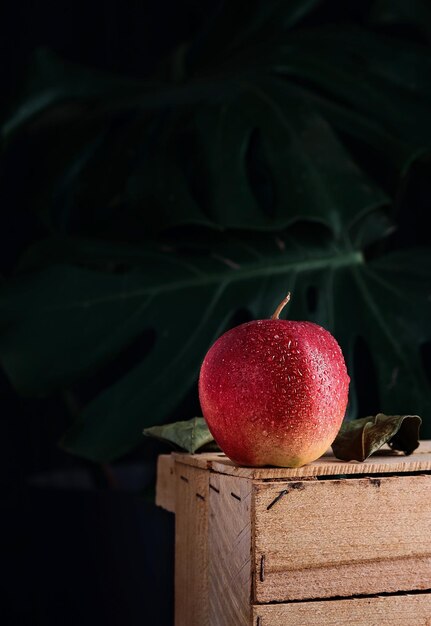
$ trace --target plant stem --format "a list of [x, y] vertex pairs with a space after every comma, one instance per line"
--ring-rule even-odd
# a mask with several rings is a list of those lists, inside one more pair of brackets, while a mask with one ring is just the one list
[[291, 295], [289, 291], [286, 296], [278, 306], [275, 311], [271, 317], [271, 319], [279, 319], [279, 316], [281, 312], [286, 305], [290, 300]]

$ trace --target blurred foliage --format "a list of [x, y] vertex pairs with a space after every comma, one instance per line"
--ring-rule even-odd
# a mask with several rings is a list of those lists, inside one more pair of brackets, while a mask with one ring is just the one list
[[[64, 448], [93, 460], [109, 460], [123, 455], [140, 441], [143, 427], [172, 419], [197, 378], [201, 359], [215, 338], [240, 318], [267, 317], [289, 289], [293, 294], [288, 317], [318, 321], [332, 331], [343, 347], [352, 381], [348, 418], [358, 416], [356, 349], [359, 341], [368, 346], [371, 379], [375, 374], [379, 405], [373, 412], [421, 414], [430, 436], [430, 381], [423, 361], [431, 341], [429, 284], [431, 276], [431, 254], [427, 247], [397, 250], [392, 243], [409, 180], [418, 163], [428, 174], [431, 139], [431, 57], [427, 41], [429, 22], [426, 3], [375, 2], [368, 14], [336, 22], [329, 2], [305, 0], [254, 2], [219, 3], [207, 20], [145, 79], [79, 67], [42, 48], [35, 53], [20, 95], [2, 126], [2, 168], [4, 185], [24, 165], [26, 182], [12, 191], [35, 216], [47, 236], [29, 246], [0, 292], [0, 359], [7, 376], [20, 392], [39, 396], [62, 391], [76, 419], [63, 439]], [[109, 364], [113, 373], [98, 389], [97, 377]], [[401, 27], [417, 28], [417, 36]]]

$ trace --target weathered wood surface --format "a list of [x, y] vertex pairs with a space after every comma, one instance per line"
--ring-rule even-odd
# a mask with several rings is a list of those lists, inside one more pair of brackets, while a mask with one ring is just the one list
[[338, 460], [329, 451], [319, 459], [309, 464], [299, 468], [257, 467], [238, 467], [222, 453], [205, 453], [192, 455], [183, 453], [173, 453], [178, 462], [209, 469], [219, 473], [254, 479], [283, 479], [316, 476], [326, 476], [344, 474], [368, 474], [397, 473], [431, 471], [431, 441], [427, 440], [422, 442], [414, 454], [406, 456], [402, 453], [395, 453], [388, 448], [383, 449], [363, 462], [352, 461], [348, 462]]
[[176, 497], [175, 486], [175, 460], [172, 454], [167, 455], [159, 455], [157, 462], [156, 500], [156, 505], [161, 507], [172, 513], [175, 513], [175, 501]]
[[252, 569], [251, 554], [251, 506], [252, 484], [249, 480], [211, 473], [209, 495], [209, 552], [208, 556], [209, 570], [209, 622], [211, 626], [249, 626], [251, 618], [251, 573]]
[[[316, 624], [330, 626], [346, 623], [355, 626], [408, 626], [431, 626], [430, 594], [415, 591], [431, 589], [431, 474], [431, 442], [423, 442], [418, 452], [409, 457], [382, 452], [363, 463], [343, 463], [329, 454], [303, 468], [237, 468], [221, 453], [193, 455], [183, 454], [162, 455], [158, 460], [156, 503], [176, 513], [175, 606], [175, 626], [280, 626]], [[404, 590], [411, 593], [378, 597], [383, 593], [395, 594]]]
[[431, 594], [404, 595], [368, 598], [306, 602], [276, 605], [261, 605], [253, 607], [253, 626], [341, 626], [345, 625], [352, 626], [431, 626]]
[[209, 604], [208, 593], [208, 517], [209, 473], [194, 467], [185, 465], [177, 465], [175, 473], [176, 490], [175, 557], [175, 626], [211, 626], [208, 611]]
[[156, 504], [172, 512], [175, 512], [175, 490], [174, 467], [175, 461], [184, 464], [224, 474], [259, 480], [276, 480], [335, 475], [395, 473], [431, 471], [431, 441], [422, 441], [419, 448], [414, 454], [407, 457], [401, 454], [395, 454], [388, 450], [382, 450], [363, 463], [338, 461], [329, 453], [320, 459], [309, 465], [302, 468], [248, 468], [235, 466], [224, 454], [220, 453], [187, 454], [179, 453], [160, 455], [158, 460], [156, 494]]
[[376, 478], [302, 481], [281, 483], [254, 482], [254, 530], [255, 602], [264, 602], [370, 594], [408, 590], [431, 589], [431, 475], [414, 475]]

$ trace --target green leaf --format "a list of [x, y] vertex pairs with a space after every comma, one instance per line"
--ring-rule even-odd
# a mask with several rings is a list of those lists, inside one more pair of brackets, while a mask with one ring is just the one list
[[415, 141], [410, 137], [401, 137], [386, 126], [383, 121], [373, 119], [368, 115], [354, 110], [352, 106], [347, 106], [333, 101], [329, 98], [318, 95], [309, 90], [308, 97], [315, 107], [334, 129], [367, 146], [381, 156], [389, 166], [402, 175], [406, 173], [412, 164], [423, 155], [429, 152], [429, 146], [427, 142]]
[[376, 0], [373, 4], [370, 17], [372, 22], [376, 24], [410, 24], [425, 32], [431, 38], [431, 7], [428, 0]]
[[[158, 229], [197, 224], [217, 229], [232, 228], [276, 231], [302, 219], [323, 222], [338, 236], [370, 209], [389, 203], [389, 199], [376, 182], [366, 175], [337, 135], [340, 131], [384, 158], [397, 170], [396, 174], [404, 174], [413, 161], [430, 149], [431, 129], [429, 112], [431, 56], [426, 49], [358, 28], [335, 29], [328, 26], [298, 31], [289, 29], [317, 3], [312, 1], [284, 3], [274, 0], [263, 5], [254, 1], [245, 13], [227, 2], [216, 18], [215, 33], [225, 32], [222, 51], [218, 39], [197, 40], [190, 54], [194, 58], [180, 83], [155, 75], [152, 82], [137, 81], [67, 64], [45, 50], [40, 52], [21, 102], [3, 128], [5, 138], [32, 122], [32, 130], [41, 135], [54, 125], [63, 129], [56, 147], [74, 143], [70, 166], [56, 159], [66, 171], [59, 174], [42, 160], [36, 186], [46, 181], [46, 171], [57, 173], [61, 193], [44, 192], [42, 205], [53, 201], [53, 224], [63, 223], [62, 216], [75, 209], [84, 213], [90, 206], [103, 207], [91, 222], [112, 221], [103, 231], [115, 234], [120, 212], [123, 220]], [[94, 151], [92, 147], [101, 133], [105, 138], [102, 148]], [[38, 153], [56, 153], [52, 146], [42, 146]], [[93, 133], [83, 132], [90, 123], [98, 128]], [[31, 199], [40, 195], [34, 187], [28, 189]], [[123, 121], [112, 133], [113, 119]], [[76, 150], [76, 137], [81, 137], [82, 149]], [[119, 207], [117, 211], [105, 211], [105, 207]], [[64, 132], [71, 134], [70, 142], [64, 139]], [[156, 125], [156, 133], [147, 130]]]
[[[356, 166], [325, 120], [296, 89], [276, 79], [270, 79], [245, 83], [238, 100], [197, 116], [197, 123], [201, 132], [208, 172], [209, 211], [216, 223], [232, 228], [240, 228], [246, 223], [248, 228], [265, 229], [281, 229], [300, 219], [324, 223], [337, 235], [367, 211], [387, 203], [389, 199]], [[250, 184], [250, 172], [247, 167], [247, 150], [251, 150], [251, 157], [260, 158], [260, 167], [267, 170], [267, 184], [270, 188], [271, 197], [267, 202], [259, 201]], [[256, 154], [256, 142], [260, 138], [260, 155]], [[256, 139], [252, 145], [253, 134]]]
[[[2, 127], [2, 134], [4, 138], [8, 138], [21, 127], [54, 105], [63, 104], [62, 117], [66, 120], [71, 117], [75, 118], [84, 113], [79, 103], [84, 99], [111, 98], [119, 93], [136, 94], [137, 87], [141, 86], [139, 82], [67, 63], [51, 51], [45, 48], [39, 48], [34, 54], [28, 73], [28, 80], [20, 103]], [[68, 108], [64, 103], [73, 103]], [[62, 120], [57, 118], [57, 122]]]
[[[182, 136], [171, 131], [161, 136], [154, 155], [133, 176], [134, 201], [143, 204], [151, 191], [160, 206], [159, 219], [166, 227], [181, 224], [198, 224], [222, 228], [264, 230], [281, 229], [300, 219], [323, 223], [338, 235], [366, 212], [388, 203], [389, 199], [355, 164], [326, 121], [309, 103], [297, 89], [275, 79], [242, 83], [241, 91], [231, 99], [196, 113], [193, 123], [181, 141], [190, 143], [190, 136], [199, 148], [184, 159], [178, 146]], [[252, 168], [266, 177], [267, 199], [251, 184]], [[198, 179], [205, 192], [199, 203], [190, 191]], [[184, 169], [184, 162], [192, 167], [193, 181]], [[183, 134], [188, 122], [183, 120], [179, 124]]]
[[[33, 167], [22, 194], [24, 209], [40, 211], [50, 230], [102, 238], [106, 241], [55, 240], [34, 247], [21, 262], [21, 272], [2, 286], [0, 296], [0, 359], [10, 380], [23, 392], [40, 395], [79, 383], [117, 360], [129, 347], [145, 345], [140, 358], [83, 407], [80, 418], [63, 440], [70, 451], [98, 460], [116, 458], [137, 444], [148, 417], [161, 424], [169, 418], [196, 380], [201, 360], [212, 341], [232, 323], [232, 315], [245, 309], [254, 317], [267, 317], [288, 289], [295, 292], [289, 314], [299, 319], [313, 319], [328, 327], [341, 342], [353, 380], [355, 347], [360, 339], [367, 343], [377, 378], [380, 406], [388, 413], [413, 411], [425, 415], [430, 410], [429, 385], [421, 353], [430, 340], [430, 251], [405, 251], [369, 260], [362, 252], [393, 229], [384, 212], [372, 210], [390, 203], [381, 185], [396, 189], [397, 179], [430, 145], [431, 57], [428, 49], [360, 27], [292, 28], [318, 4], [315, 0], [248, 2], [222, 3], [205, 33], [186, 43], [146, 82], [74, 66], [45, 51], [39, 52], [20, 100], [3, 129], [6, 162], [9, 144], [22, 129]], [[352, 385], [348, 415], [357, 415], [356, 388]], [[164, 233], [166, 245], [147, 242], [156, 231]], [[140, 246], [110, 244], [107, 240], [146, 241]], [[316, 308], [310, 306], [309, 293], [316, 294]]]
[[143, 433], [147, 436], [156, 438], [174, 445], [192, 454], [212, 443], [214, 440], [209, 430], [205, 419], [201, 417], [195, 417], [190, 420], [177, 422], [159, 426], [155, 426], [144, 429]]
[[[309, 233], [306, 237], [258, 235], [238, 237], [224, 235], [180, 244], [165, 250], [152, 246], [131, 246], [89, 241], [39, 245], [33, 257], [27, 259], [26, 272], [0, 289], [0, 357], [3, 368], [14, 385], [24, 393], [41, 394], [65, 387], [100, 369], [148, 331], [155, 340], [139, 362], [85, 406], [77, 423], [65, 436], [63, 444], [68, 450], [92, 459], [111, 459], [121, 456], [139, 442], [150, 415], [152, 424], [166, 421], [195, 382], [204, 356], [213, 341], [228, 327], [235, 311], [246, 308], [255, 319], [269, 317], [288, 290], [293, 294], [288, 313], [289, 318], [316, 321], [328, 328], [342, 345], [351, 377], [354, 381], [354, 348], [358, 335], [368, 343], [374, 360], [381, 404], [387, 412], [412, 410], [425, 415], [431, 408], [428, 382], [421, 359], [420, 346], [431, 338], [429, 325], [431, 302], [422, 295], [431, 278], [430, 251], [405, 251], [365, 262], [360, 250]], [[350, 397], [350, 415], [356, 415], [356, 392], [352, 383]], [[316, 289], [317, 308], [309, 309], [308, 289]]]
[[322, 114], [327, 114], [331, 123], [357, 137], [362, 133], [362, 140], [384, 151], [389, 160], [391, 147], [395, 147], [397, 155], [419, 154], [425, 150], [429, 151], [431, 142], [431, 122], [428, 114], [431, 91], [429, 77], [431, 70], [431, 55], [426, 48], [383, 37], [357, 28], [346, 27], [341, 29], [323, 28], [306, 30], [292, 36], [280, 49], [280, 56], [274, 55], [267, 63], [276, 64], [278, 59], [278, 71], [288, 76], [295, 76], [308, 81], [311, 97], [320, 97]]
[[402, 451], [407, 455], [411, 454], [419, 445], [419, 431], [422, 421], [418, 415], [385, 415], [380, 413], [374, 416], [358, 419], [344, 423], [332, 445], [334, 455], [341, 460], [349, 461], [354, 460], [363, 461], [378, 450], [385, 444], [389, 445], [392, 449]]
[[263, 3], [258, 0], [238, 0], [234, 3], [225, 0], [213, 13], [207, 25], [190, 50], [188, 59], [189, 69], [192, 73], [208, 65], [212, 66], [229, 59], [243, 49], [255, 45], [263, 40], [277, 40], [286, 31], [298, 24], [321, 0], [291, 0], [287, 3], [282, 0], [273, 0]]

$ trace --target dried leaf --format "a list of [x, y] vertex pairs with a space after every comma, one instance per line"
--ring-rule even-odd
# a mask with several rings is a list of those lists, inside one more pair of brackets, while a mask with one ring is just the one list
[[401, 451], [408, 455], [412, 453], [419, 445], [419, 431], [422, 421], [418, 415], [396, 415], [388, 416], [380, 413], [376, 415], [350, 421], [343, 424], [332, 446], [334, 454], [337, 458], [347, 461], [354, 460], [363, 461], [385, 444], [389, 445], [392, 449]]
[[202, 448], [208, 451], [209, 449], [213, 450], [215, 443], [206, 423], [203, 417], [195, 417], [189, 420], [147, 428], [143, 431], [144, 435], [152, 437], [170, 443], [177, 447], [190, 453], [194, 453]]

